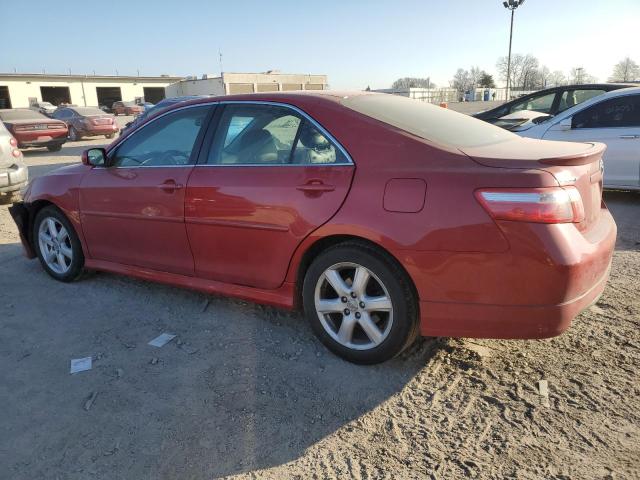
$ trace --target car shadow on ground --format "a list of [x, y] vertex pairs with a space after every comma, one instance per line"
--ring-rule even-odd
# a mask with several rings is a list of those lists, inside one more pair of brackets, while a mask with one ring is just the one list
[[[79, 282], [66, 284], [54, 281], [43, 272], [37, 260], [30, 261], [21, 256], [19, 244], [0, 244], [0, 290], [12, 297], [8, 313], [0, 322], [5, 342], [0, 393], [4, 390], [7, 433], [0, 438], [0, 457], [13, 476], [38, 476], [28, 465], [32, 450], [26, 446], [36, 444], [50, 475], [72, 472], [127, 478], [212, 478], [281, 465], [302, 456], [306, 449], [400, 393], [441, 347], [437, 340], [420, 340], [409, 353], [380, 365], [362, 366], [346, 363], [329, 352], [317, 341], [301, 314], [104, 273], [91, 274]], [[93, 370], [69, 376], [69, 359], [93, 356]], [[146, 343], [164, 331], [177, 334], [177, 338], [160, 349]], [[88, 413], [82, 408], [91, 392], [98, 394]]]

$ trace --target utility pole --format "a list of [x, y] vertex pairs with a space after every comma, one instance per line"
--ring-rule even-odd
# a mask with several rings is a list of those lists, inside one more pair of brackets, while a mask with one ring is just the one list
[[510, 80], [511, 61], [512, 39], [513, 29], [514, 13], [517, 8], [524, 3], [524, 0], [510, 0], [502, 2], [504, 7], [511, 11], [510, 35], [509, 38], [508, 62], [507, 71], [506, 101], [509, 101], [510, 97]]

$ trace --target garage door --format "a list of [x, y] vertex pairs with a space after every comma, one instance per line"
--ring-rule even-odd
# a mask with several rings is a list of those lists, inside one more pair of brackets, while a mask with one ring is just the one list
[[53, 87], [43, 86], [40, 87], [42, 99], [43, 102], [49, 102], [55, 105], [60, 105], [61, 103], [70, 104], [71, 100], [69, 87]]
[[11, 103], [8, 87], [6, 86], [0, 86], [0, 109], [7, 109], [12, 108]]
[[257, 91], [260, 92], [269, 92], [278, 91], [279, 87], [277, 83], [261, 83], [257, 84]]
[[106, 106], [111, 109], [112, 104], [117, 101], [122, 101], [121, 91], [120, 87], [96, 87], [96, 92], [98, 100], [98, 106]]
[[294, 83], [283, 83], [282, 86], [283, 91], [293, 91], [302, 90], [302, 84]]
[[253, 93], [253, 84], [247, 83], [249, 84], [238, 83], [236, 84], [229, 84], [229, 93], [232, 94], [236, 94]]
[[143, 87], [144, 100], [151, 103], [156, 104], [165, 98], [165, 91], [164, 87]]

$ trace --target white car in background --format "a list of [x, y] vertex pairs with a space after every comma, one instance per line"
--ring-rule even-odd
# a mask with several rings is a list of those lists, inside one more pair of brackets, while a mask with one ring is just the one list
[[580, 142], [602, 142], [608, 146], [603, 158], [605, 171], [604, 184], [605, 188], [640, 190], [640, 87], [633, 87], [613, 91], [597, 96], [564, 111], [553, 117], [542, 116], [533, 118], [510, 130], [524, 137], [549, 140]]
[[24, 162], [22, 152], [19, 150], [17, 141], [5, 127], [0, 120], [0, 203], [9, 203], [19, 198], [19, 194], [21, 189], [26, 186], [28, 179], [28, 168]]
[[49, 116], [57, 109], [57, 107], [49, 102], [36, 102], [29, 107], [30, 109], [46, 115]]

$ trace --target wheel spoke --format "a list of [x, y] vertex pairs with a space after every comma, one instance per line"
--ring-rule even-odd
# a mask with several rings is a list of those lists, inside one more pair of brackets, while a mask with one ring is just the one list
[[353, 315], [345, 316], [344, 315], [343, 320], [337, 335], [340, 342], [344, 344], [351, 343], [353, 335], [353, 331], [356, 323], [356, 321]]
[[70, 260], [72, 259], [72, 255], [73, 255], [72, 249], [68, 247], [64, 244], [63, 243], [60, 247], [60, 250], [63, 255]]
[[390, 298], [386, 296], [380, 296], [376, 297], [364, 297], [363, 300], [366, 306], [365, 309], [368, 312], [381, 311], [388, 312], [392, 310], [392, 304]]
[[352, 289], [358, 296], [362, 296], [365, 294], [367, 285], [369, 281], [370, 276], [368, 270], [362, 266], [356, 267], [352, 285]]
[[57, 237], [57, 229], [55, 223], [55, 222], [52, 218], [48, 218], [47, 221], [48, 230], [50, 235], [52, 239]]
[[57, 240], [60, 242], [61, 242], [65, 241], [68, 236], [68, 234], [64, 226], [61, 226], [61, 228], [57, 236]]
[[51, 249], [46, 252], [45, 255], [48, 263], [55, 263], [56, 255], [56, 253]]
[[344, 296], [348, 294], [349, 288], [342, 278], [339, 274], [337, 270], [330, 269], [325, 272], [324, 276], [326, 279], [336, 292], [340, 296]]
[[65, 259], [65, 257], [60, 251], [57, 255], [57, 262], [61, 269], [65, 270], [67, 269], [67, 265]]
[[363, 313], [360, 319], [358, 319], [358, 322], [368, 337], [373, 343], [377, 345], [381, 343], [383, 339], [383, 334], [376, 325], [371, 318], [368, 313]]
[[52, 244], [52, 239], [49, 234], [48, 234], [45, 232], [39, 232], [39, 239], [45, 243], [45, 244], [50, 245]]
[[339, 297], [335, 299], [321, 299], [317, 300], [315, 304], [317, 312], [324, 314], [331, 313], [342, 312], [344, 308], [344, 305], [341, 301]]

